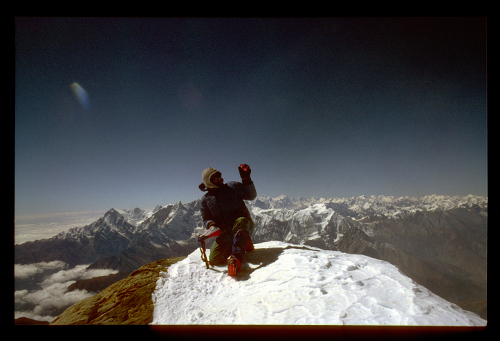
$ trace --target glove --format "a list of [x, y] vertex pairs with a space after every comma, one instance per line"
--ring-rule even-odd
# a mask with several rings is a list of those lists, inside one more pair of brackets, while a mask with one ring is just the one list
[[249, 166], [250, 165], [244, 164], [240, 164], [240, 166], [238, 166], [238, 171], [239, 169], [240, 176], [242, 179], [243, 180], [250, 179], [251, 170]]

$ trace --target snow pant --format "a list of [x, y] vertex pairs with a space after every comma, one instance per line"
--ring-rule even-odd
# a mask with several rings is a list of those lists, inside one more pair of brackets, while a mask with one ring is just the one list
[[243, 217], [241, 217], [236, 220], [230, 233], [224, 233], [217, 237], [210, 250], [209, 261], [212, 265], [218, 265], [227, 264], [227, 260], [229, 256], [234, 255], [241, 262], [245, 252], [253, 250], [253, 246], [250, 235], [252, 233], [254, 226], [254, 222], [250, 219]]

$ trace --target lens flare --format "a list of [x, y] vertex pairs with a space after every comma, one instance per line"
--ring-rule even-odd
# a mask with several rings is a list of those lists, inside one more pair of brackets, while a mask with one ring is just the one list
[[84, 88], [80, 86], [77, 82], [75, 82], [70, 85], [70, 87], [76, 99], [80, 104], [80, 105], [86, 109], [89, 109], [90, 107], [89, 97], [88, 94]]

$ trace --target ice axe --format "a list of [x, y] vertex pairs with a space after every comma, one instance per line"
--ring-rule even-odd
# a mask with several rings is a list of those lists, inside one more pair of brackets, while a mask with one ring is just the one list
[[210, 268], [210, 263], [206, 255], [206, 249], [205, 240], [209, 238], [219, 236], [220, 234], [220, 229], [214, 225], [213, 225], [209, 228], [203, 233], [198, 236], [198, 240], [201, 244], [200, 250], [201, 252], [201, 259], [205, 262], [207, 270], [208, 269]]

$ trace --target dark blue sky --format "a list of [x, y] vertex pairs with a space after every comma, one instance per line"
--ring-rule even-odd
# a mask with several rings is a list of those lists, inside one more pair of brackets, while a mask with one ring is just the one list
[[[481, 18], [384, 18], [283, 19], [15, 18], [15, 214], [53, 213], [139, 207], [148, 208], [180, 201], [187, 202], [200, 197], [201, 171], [210, 166], [221, 170], [226, 181], [239, 179], [237, 165], [248, 162], [259, 194], [272, 196], [335, 197], [378, 195], [487, 194], [486, 20]], [[89, 102], [83, 102], [75, 96], [75, 81], [86, 92]]]

